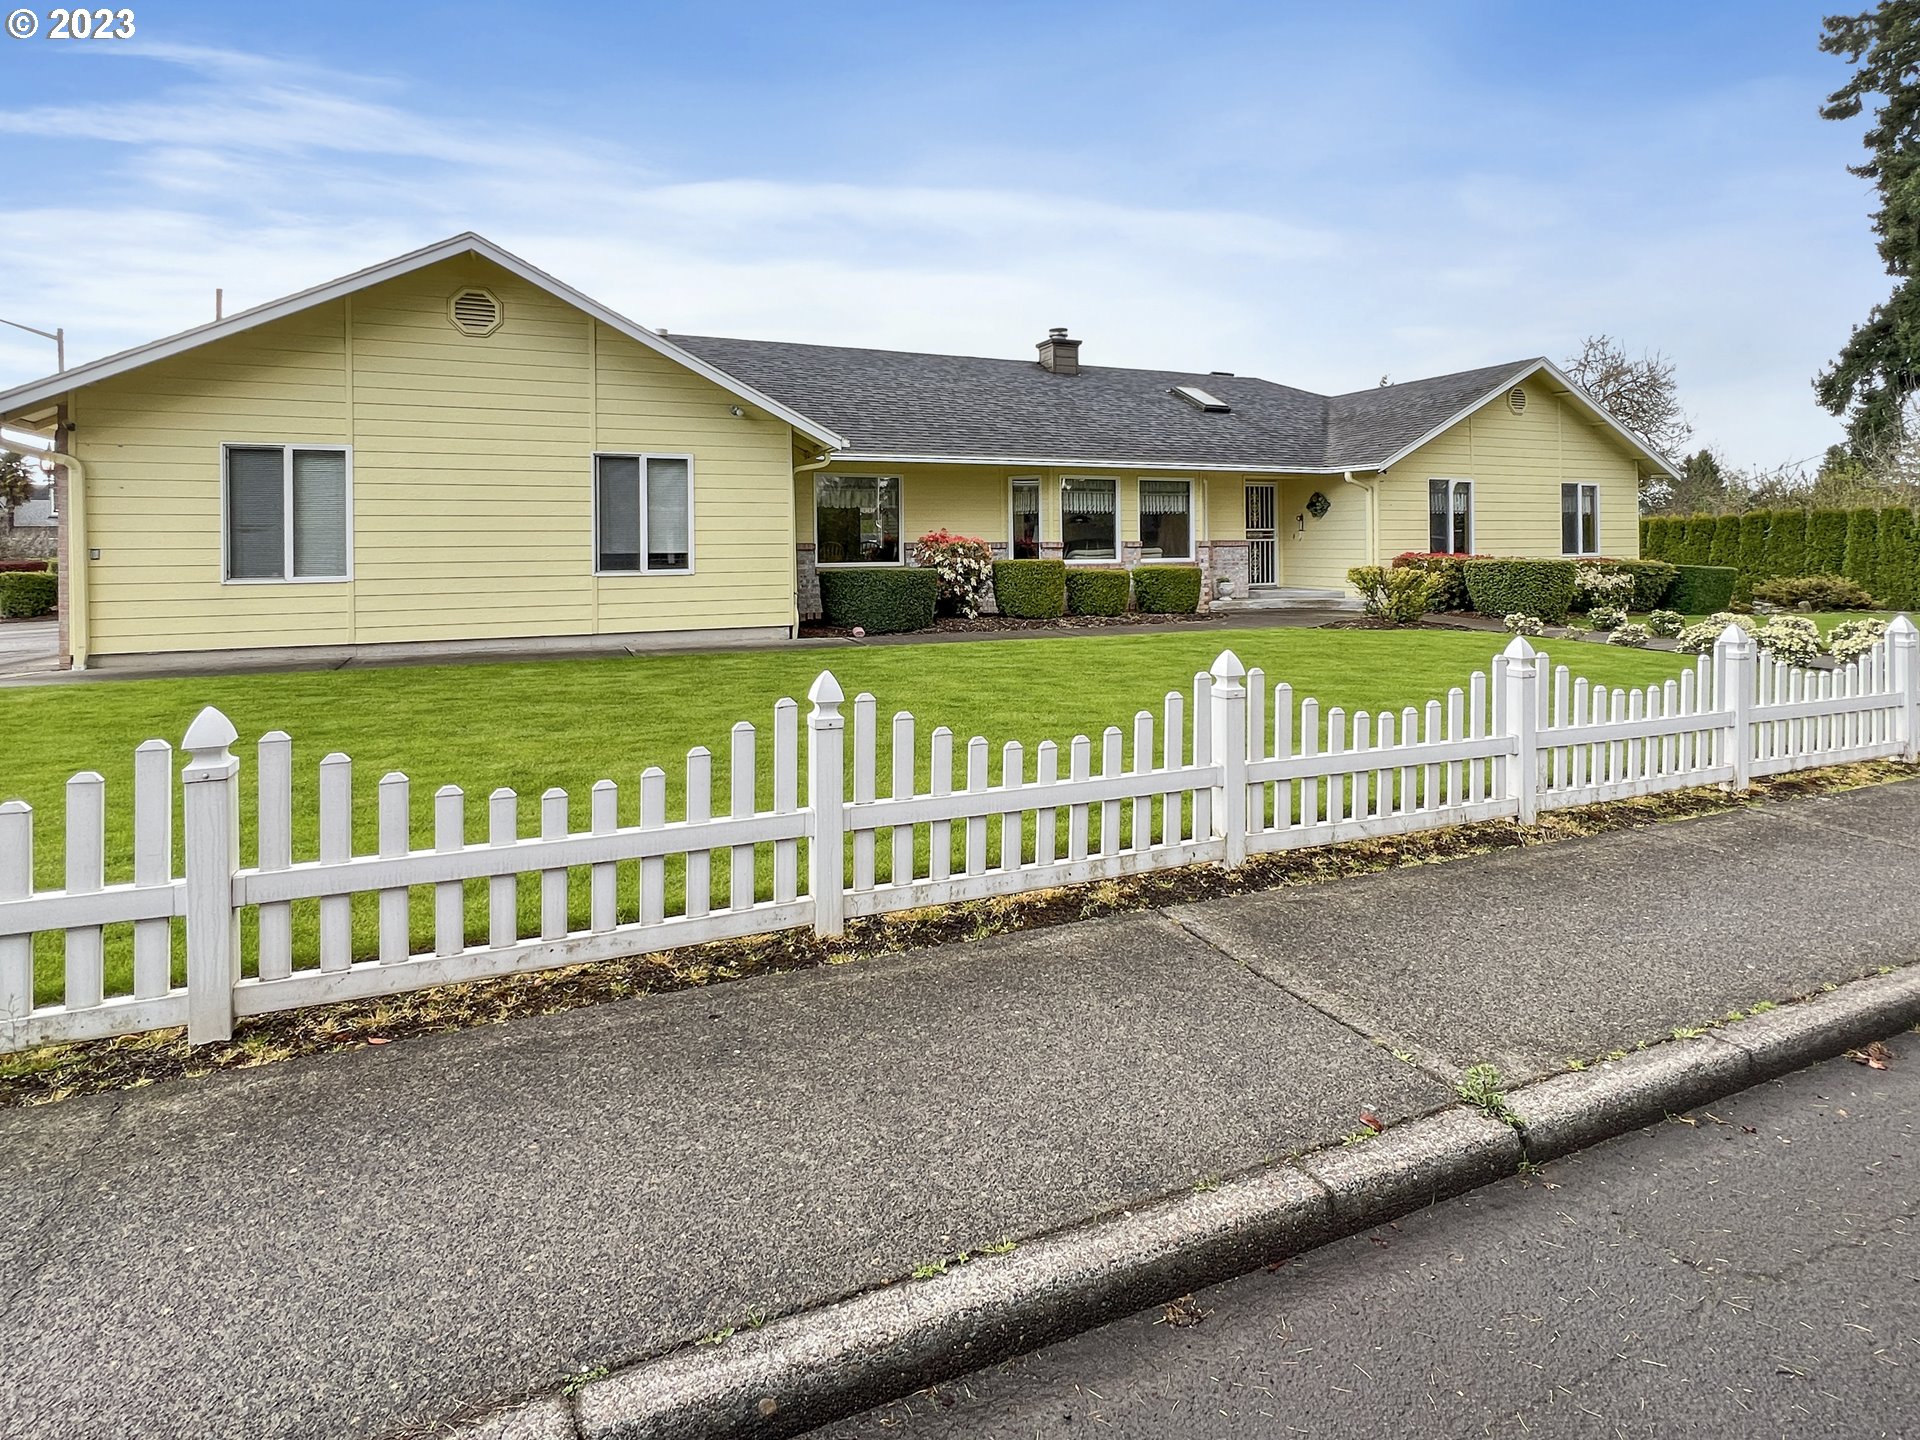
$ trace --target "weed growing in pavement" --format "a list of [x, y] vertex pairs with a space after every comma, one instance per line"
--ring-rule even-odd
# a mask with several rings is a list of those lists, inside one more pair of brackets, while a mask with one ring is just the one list
[[1217, 1189], [1221, 1184], [1221, 1178], [1217, 1175], [1206, 1175], [1197, 1179], [1193, 1184], [1192, 1188], [1197, 1194]]
[[699, 1338], [695, 1343], [701, 1346], [717, 1346], [729, 1339], [737, 1332], [737, 1327], [729, 1326], [709, 1333]]
[[1577, 1057], [1568, 1057], [1564, 1063], [1567, 1070], [1573, 1072], [1582, 1072], [1588, 1068], [1588, 1062], [1584, 1059]]
[[928, 1280], [947, 1273], [949, 1269], [967, 1264], [973, 1257], [972, 1252], [961, 1250], [948, 1255], [944, 1255], [920, 1262], [910, 1273], [910, 1278], [916, 1280]]
[[1770, 1000], [1762, 1000], [1753, 1003], [1749, 1008], [1749, 1017], [1758, 1016], [1779, 1009], [1778, 1003]]
[[1675, 1040], [1685, 1040], [1703, 1037], [1708, 1034], [1712, 1026], [1685, 1026], [1675, 1027], [1671, 1032], [1671, 1038]]
[[1517, 1128], [1520, 1124], [1520, 1118], [1512, 1109], [1503, 1090], [1499, 1070], [1490, 1064], [1482, 1063], [1470, 1067], [1463, 1073], [1456, 1089], [1461, 1100], [1481, 1110], [1490, 1117]]
[[994, 1244], [982, 1247], [978, 1254], [988, 1256], [995, 1256], [1013, 1253], [1019, 1248], [1018, 1242], [1004, 1236], [1000, 1241]]
[[601, 1367], [584, 1368], [568, 1378], [561, 1387], [561, 1394], [569, 1398], [575, 1395], [588, 1384], [606, 1378], [611, 1372], [608, 1367]]
[[1341, 1146], [1351, 1146], [1375, 1138], [1378, 1132], [1370, 1128], [1364, 1128], [1343, 1136], [1341, 1142]]

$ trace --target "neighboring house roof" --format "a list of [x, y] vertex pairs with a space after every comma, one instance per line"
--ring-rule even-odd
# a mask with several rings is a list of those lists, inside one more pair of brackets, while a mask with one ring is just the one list
[[477, 234], [468, 232], [326, 283], [144, 345], [89, 362], [0, 393], [0, 417], [9, 416], [87, 385], [465, 254], [481, 256], [586, 313], [624, 335], [699, 374], [744, 401], [767, 411], [817, 442], [835, 449], [845, 448], [845, 439], [833, 431], [583, 294]]
[[10, 518], [14, 528], [28, 528], [51, 527], [57, 525], [57, 518], [55, 514], [51, 495], [44, 495], [27, 501], [13, 508]]
[[[929, 459], [1318, 472], [1382, 469], [1514, 385], [1542, 371], [1602, 419], [1652, 468], [1666, 471], [1667, 463], [1604, 413], [1549, 361], [1535, 358], [1330, 397], [1248, 376], [1080, 365], [1076, 374], [1060, 374], [1028, 361], [676, 334], [673, 341], [847, 435], [847, 459]], [[1196, 386], [1230, 406], [1225, 414], [1202, 411], [1170, 392], [1179, 385]]]

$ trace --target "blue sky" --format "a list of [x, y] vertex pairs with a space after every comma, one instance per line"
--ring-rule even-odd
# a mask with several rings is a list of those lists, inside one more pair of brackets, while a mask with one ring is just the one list
[[[1815, 109], [1845, 71], [1816, 49], [1820, 4], [1638, 4], [955, 4], [252, 4], [138, 4], [133, 42], [0, 41], [0, 143], [8, 159], [0, 254], [0, 316], [69, 329], [69, 359], [81, 360], [210, 319], [214, 286], [238, 309], [471, 227], [646, 324], [679, 330], [1025, 357], [1050, 324], [1084, 337], [1083, 362], [1233, 370], [1334, 391], [1536, 354], [1562, 359], [1593, 331], [1672, 355], [1700, 439], [1753, 466], [1814, 458], [1839, 430], [1813, 403], [1809, 380], [1887, 287], [1868, 234], [1869, 187], [1848, 175], [1860, 127], [1819, 121]], [[0, 333], [0, 388], [45, 372], [51, 346]]]

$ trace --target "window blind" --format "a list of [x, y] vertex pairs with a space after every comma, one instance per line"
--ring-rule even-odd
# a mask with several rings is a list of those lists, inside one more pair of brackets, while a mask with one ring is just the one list
[[602, 571], [637, 571], [640, 567], [640, 472], [638, 459], [630, 456], [603, 456], [598, 458], [596, 474], [598, 534], [596, 544], [598, 569]]
[[277, 448], [232, 448], [227, 451], [227, 483], [228, 577], [232, 579], [285, 579], [285, 451]]
[[293, 516], [293, 574], [305, 578], [344, 578], [347, 573], [347, 493], [346, 454], [328, 450], [294, 450], [292, 460]]
[[651, 570], [683, 570], [689, 567], [690, 541], [689, 484], [688, 462], [684, 459], [658, 458], [648, 460], [647, 483], [647, 568]]
[[1140, 514], [1145, 515], [1185, 514], [1189, 507], [1189, 488], [1184, 482], [1150, 481], [1142, 480], [1140, 484]]

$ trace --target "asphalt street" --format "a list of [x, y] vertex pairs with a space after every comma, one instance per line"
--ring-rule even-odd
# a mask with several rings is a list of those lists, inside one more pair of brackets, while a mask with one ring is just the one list
[[1203, 1436], [1716, 1437], [1909, 1436], [1920, 1430], [1920, 1036], [1890, 1042], [1885, 1070], [1840, 1058], [1307, 1255], [1283, 1259], [1264, 1270], [815, 1433], [820, 1440], [932, 1437]]

